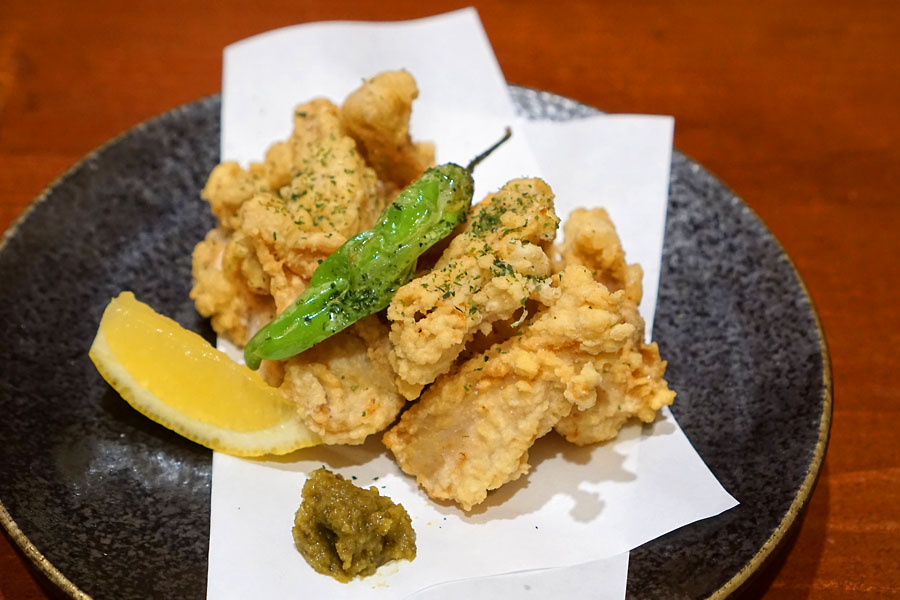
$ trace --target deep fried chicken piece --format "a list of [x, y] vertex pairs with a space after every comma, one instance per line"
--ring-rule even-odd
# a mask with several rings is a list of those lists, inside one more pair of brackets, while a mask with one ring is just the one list
[[254, 263], [244, 260], [250, 250], [239, 244], [231, 243], [225, 229], [220, 227], [209, 231], [205, 239], [197, 244], [194, 250], [192, 267], [194, 284], [190, 293], [199, 314], [210, 317], [213, 330], [239, 345], [245, 344], [253, 333], [267, 323], [275, 314], [274, 302], [269, 296], [260, 294], [250, 285], [262, 276], [241, 271]]
[[599, 208], [590, 209], [579, 208], [574, 210], [563, 226], [564, 240], [554, 247], [554, 271], [559, 272], [569, 265], [576, 264], [584, 266], [590, 270], [596, 281], [602, 283], [612, 291], [625, 289], [628, 297], [638, 304], [642, 294], [641, 284], [642, 270], [639, 264], [628, 265], [625, 260], [625, 254], [614, 226], [606, 210]]
[[574, 409], [589, 409], [597, 399], [596, 389], [602, 379], [601, 366], [617, 354], [634, 336], [635, 326], [625, 320], [621, 308], [626, 299], [624, 291], [612, 292], [594, 280], [586, 268], [573, 265], [553, 278], [560, 292], [558, 300], [523, 327], [520, 334], [463, 363], [457, 372], [440, 377], [382, 438], [404, 471], [414, 476], [432, 498], [453, 500], [468, 510], [485, 499], [488, 491], [519, 477], [528, 470], [527, 449]]
[[581, 445], [605, 441], [614, 438], [623, 425], [634, 417], [646, 422], [652, 421], [660, 408], [673, 402], [675, 394], [663, 379], [666, 363], [661, 360], [656, 343], [644, 344], [644, 323], [636, 308], [642, 298], [641, 269], [637, 264], [627, 265], [618, 235], [606, 211], [602, 209], [576, 209], [564, 227], [565, 239], [558, 249], [561, 258], [556, 266], [560, 268], [573, 264], [582, 265], [590, 269], [594, 279], [612, 290], [624, 290], [626, 295], [623, 310], [626, 320], [634, 326], [632, 336], [619, 352], [598, 364], [602, 377], [596, 389], [597, 398], [593, 406], [585, 410], [576, 409], [556, 425], [555, 429], [569, 441]]
[[548, 305], [558, 292], [548, 284], [552, 265], [546, 252], [555, 235], [558, 219], [553, 209], [553, 192], [539, 179], [512, 180], [495, 194], [490, 195], [472, 209], [463, 230], [451, 242], [431, 271], [400, 288], [388, 308], [393, 346], [391, 362], [399, 377], [401, 390], [409, 399], [417, 397], [422, 388], [447, 371], [477, 333], [490, 334], [496, 322], [524, 316], [525, 304], [532, 299]]
[[412, 102], [418, 95], [418, 89], [412, 76], [405, 70], [383, 72], [365, 81], [361, 87], [346, 98], [341, 109], [341, 120], [346, 132], [359, 143], [359, 148], [369, 165], [373, 167], [380, 180], [393, 189], [401, 189], [417, 178], [434, 163], [434, 148], [432, 143], [414, 143], [409, 136], [409, 124]]
[[238, 227], [240, 223], [239, 208], [257, 193], [266, 192], [274, 192], [290, 182], [292, 171], [292, 155], [289, 142], [278, 142], [269, 147], [263, 163], [252, 163], [247, 170], [242, 169], [236, 162], [228, 161], [219, 164], [212, 171], [201, 193], [201, 197], [209, 203], [212, 211], [219, 221], [220, 228], [229, 233]]
[[636, 333], [631, 343], [627, 344], [613, 359], [604, 362], [600, 368], [602, 377], [596, 389], [596, 400], [593, 406], [586, 410], [575, 410], [555, 425], [555, 429], [569, 441], [579, 445], [593, 444], [614, 438], [623, 425], [633, 418], [646, 422], [653, 422], [660, 407], [672, 404], [676, 393], [668, 388], [664, 377], [666, 362], [661, 360], [656, 342], [644, 345]]
[[280, 389], [284, 395], [295, 402], [305, 423], [329, 444], [361, 444], [368, 435], [382, 430], [392, 423], [406, 401], [397, 391], [387, 357], [389, 346], [386, 327], [373, 315], [356, 323], [351, 327], [284, 362], [284, 379]]

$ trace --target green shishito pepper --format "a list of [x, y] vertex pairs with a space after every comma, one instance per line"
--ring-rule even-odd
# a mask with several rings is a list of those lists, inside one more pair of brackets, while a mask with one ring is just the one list
[[245, 363], [252, 369], [258, 369], [262, 359], [282, 360], [300, 353], [363, 318], [387, 307], [397, 290], [412, 278], [420, 255], [449, 234], [465, 219], [474, 191], [472, 171], [479, 162], [511, 136], [508, 128], [505, 136], [465, 167], [450, 163], [429, 169], [417, 180], [403, 190], [381, 215], [373, 228], [358, 234], [348, 240], [318, 266], [304, 292], [284, 311], [255, 334], [244, 348]]

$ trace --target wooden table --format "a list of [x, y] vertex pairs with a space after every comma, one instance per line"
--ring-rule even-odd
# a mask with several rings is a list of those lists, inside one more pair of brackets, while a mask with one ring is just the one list
[[[609, 111], [670, 114], [676, 117], [675, 145], [719, 176], [761, 216], [793, 257], [818, 306], [831, 349], [836, 397], [831, 443], [821, 477], [795, 541], [748, 594], [752, 598], [827, 598], [900, 596], [900, 412], [899, 394], [888, 371], [900, 347], [900, 112], [900, 4], [892, 0], [859, 2], [750, 0], [693, 3], [568, 0], [550, 2], [501, 0], [476, 4], [508, 81], [556, 92]], [[220, 90], [221, 48], [251, 34], [299, 22], [340, 19], [389, 20], [418, 17], [463, 6], [447, 1], [432, 2], [426, 12], [417, 2], [322, 1], [193, 3], [168, 0], [144, 3], [5, 0], [0, 3], [0, 229], [5, 229], [40, 190], [80, 157], [110, 137], [162, 111]], [[47, 593], [5, 536], [0, 536], [0, 600], [46, 598]]]

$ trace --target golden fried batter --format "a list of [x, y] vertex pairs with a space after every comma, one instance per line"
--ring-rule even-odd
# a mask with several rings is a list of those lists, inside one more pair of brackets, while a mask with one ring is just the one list
[[621, 308], [626, 299], [624, 291], [614, 292], [594, 281], [589, 270], [575, 264], [553, 278], [560, 295], [553, 305], [538, 315], [514, 337], [463, 363], [457, 372], [440, 377], [382, 438], [404, 471], [414, 476], [432, 498], [453, 500], [468, 510], [485, 499], [488, 492], [528, 471], [527, 454], [529, 447], [575, 408], [589, 409], [596, 400], [596, 388], [604, 377], [597, 367], [613, 356], [634, 336], [635, 326], [625, 321]]
[[546, 250], [554, 238], [558, 222], [553, 206], [553, 194], [549, 186], [539, 179], [518, 179], [511, 182], [473, 207], [464, 228], [451, 242], [431, 271], [400, 288], [388, 308], [393, 346], [391, 362], [398, 374], [401, 390], [409, 398], [415, 398], [424, 386], [449, 369], [476, 333], [490, 334], [496, 322], [512, 319], [518, 312], [523, 318], [526, 303], [532, 299], [548, 305], [557, 293], [548, 283], [551, 266]]
[[581, 445], [599, 442], [614, 438], [625, 423], [635, 417], [645, 422], [652, 421], [660, 407], [673, 403], [675, 394], [663, 379], [666, 363], [660, 359], [657, 344], [644, 344], [644, 323], [636, 308], [642, 298], [641, 269], [638, 264], [626, 265], [624, 252], [614, 226], [604, 209], [577, 209], [564, 226], [565, 238], [559, 249], [561, 260], [556, 266], [578, 264], [589, 268], [595, 280], [614, 290], [624, 290], [627, 297], [622, 307], [626, 320], [634, 326], [633, 335], [620, 351], [597, 365], [603, 376], [596, 389], [597, 397], [593, 406], [585, 410], [575, 410], [556, 425], [555, 429], [569, 441]]
[[606, 210], [599, 208], [590, 209], [580, 208], [573, 211], [563, 228], [564, 240], [553, 249], [555, 254], [554, 271], [562, 271], [567, 265], [577, 264], [587, 267], [592, 273], [596, 281], [602, 283], [612, 291], [625, 289], [628, 297], [638, 304], [642, 295], [642, 270], [639, 264], [626, 265], [625, 254], [614, 226]]
[[365, 81], [361, 87], [346, 98], [341, 110], [341, 120], [346, 132], [360, 144], [360, 150], [369, 164], [373, 167], [379, 179], [395, 189], [401, 189], [420, 176], [434, 161], [434, 148], [432, 143], [414, 143], [409, 136], [409, 123], [412, 102], [418, 95], [418, 89], [412, 76], [404, 70], [381, 73]]
[[239, 207], [256, 193], [276, 191], [290, 181], [292, 170], [292, 156], [287, 142], [280, 142], [273, 145], [267, 152], [263, 163], [252, 163], [247, 170], [242, 169], [237, 163], [230, 161], [219, 164], [212, 171], [200, 196], [210, 204], [212, 212], [218, 219], [221, 227], [227, 231], [235, 230], [240, 225]]
[[555, 429], [569, 441], [580, 446], [604, 441], [614, 438], [623, 425], [634, 417], [644, 422], [652, 422], [661, 407], [672, 404], [675, 395], [663, 378], [666, 362], [661, 360], [656, 343], [646, 344], [639, 343], [640, 336], [635, 333], [632, 342], [628, 344], [614, 357], [602, 362], [600, 367], [602, 376], [596, 389], [596, 400], [593, 406], [586, 410], [576, 410], [556, 424]]
[[284, 380], [280, 388], [287, 397], [293, 399], [304, 422], [328, 444], [360, 444], [370, 434], [383, 430], [392, 423], [406, 401], [397, 391], [387, 357], [389, 346], [386, 327], [373, 315], [356, 323], [346, 330], [327, 339], [284, 363]]
[[241, 271], [243, 267], [252, 263], [243, 260], [250, 250], [239, 244], [231, 243], [224, 229], [220, 227], [210, 230], [204, 240], [198, 243], [194, 250], [192, 267], [194, 284], [190, 293], [199, 314], [210, 318], [214, 330], [239, 345], [244, 345], [253, 333], [264, 325], [275, 315], [274, 303], [270, 297], [257, 293], [251, 286], [258, 278]]

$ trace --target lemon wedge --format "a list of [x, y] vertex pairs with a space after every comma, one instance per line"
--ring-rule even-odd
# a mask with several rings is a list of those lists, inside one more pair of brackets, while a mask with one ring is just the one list
[[149, 306], [137, 300], [131, 292], [123, 292], [107, 304], [89, 355], [101, 375], [127, 402], [144, 415], [187, 438], [211, 449], [238, 456], [259, 456], [267, 454], [283, 454], [320, 443], [320, 438], [303, 424], [293, 404], [261, 379], [259, 374], [233, 361], [197, 334], [185, 329], [173, 320], [156, 312]]

